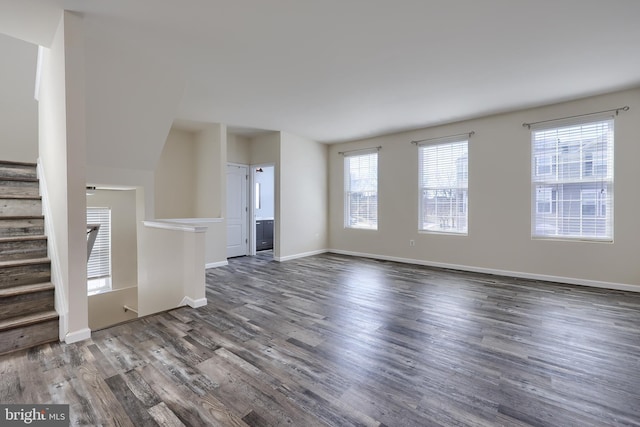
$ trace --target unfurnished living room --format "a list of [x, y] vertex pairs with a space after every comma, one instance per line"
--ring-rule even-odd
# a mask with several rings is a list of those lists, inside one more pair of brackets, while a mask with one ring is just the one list
[[636, 0], [449, 0], [228, 0], [8, 0], [0, 2], [0, 267], [0, 426], [517, 426], [640, 426], [640, 262], [639, 192], [640, 124], [640, 3]]

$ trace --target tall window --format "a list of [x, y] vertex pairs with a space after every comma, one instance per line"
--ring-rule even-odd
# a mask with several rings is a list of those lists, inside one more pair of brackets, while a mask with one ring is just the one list
[[419, 147], [419, 207], [419, 230], [444, 233], [467, 234], [468, 228], [468, 140], [462, 140], [448, 141], [444, 139]]
[[344, 183], [345, 182], [344, 222], [345, 228], [351, 228], [368, 229], [377, 230], [378, 170], [378, 155], [377, 151], [364, 153], [361, 151], [352, 155], [346, 152], [344, 165], [345, 169]]
[[87, 225], [99, 224], [100, 226], [94, 245], [87, 264], [88, 292], [90, 294], [111, 290], [111, 212], [110, 208], [101, 208], [87, 207]]
[[545, 237], [568, 238], [611, 241], [613, 237], [613, 164], [614, 130], [613, 118], [585, 123], [569, 124], [559, 127], [532, 129], [532, 237]]

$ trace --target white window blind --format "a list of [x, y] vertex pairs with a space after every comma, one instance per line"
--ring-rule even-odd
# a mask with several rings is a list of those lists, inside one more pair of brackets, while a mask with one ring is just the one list
[[350, 155], [345, 153], [345, 173], [344, 180], [345, 184], [344, 221], [345, 228], [377, 229], [378, 169], [378, 151], [373, 152], [362, 153]]
[[101, 224], [96, 238], [94, 246], [87, 264], [87, 275], [88, 279], [94, 279], [103, 278], [111, 276], [111, 210], [108, 208], [101, 208], [87, 207], [87, 224]]
[[439, 140], [429, 144], [419, 146], [419, 230], [444, 233], [467, 234], [468, 230], [468, 140], [449, 141]]
[[614, 123], [612, 118], [584, 123], [564, 124], [559, 127], [549, 127], [532, 130], [532, 237], [570, 238], [611, 241], [613, 237], [613, 167]]

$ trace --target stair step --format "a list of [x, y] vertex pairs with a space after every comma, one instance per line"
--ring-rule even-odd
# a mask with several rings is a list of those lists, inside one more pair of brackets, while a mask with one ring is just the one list
[[0, 217], [0, 237], [28, 236], [35, 235], [44, 235], [44, 218], [41, 214], [37, 216]]
[[20, 260], [0, 261], [0, 290], [17, 286], [35, 284], [50, 281], [50, 260], [47, 258], [36, 258], [34, 259]]
[[33, 216], [42, 215], [42, 202], [40, 197], [0, 197], [0, 216]]
[[50, 282], [43, 282], [34, 284], [18, 286], [9, 288], [0, 289], [0, 298], [15, 296], [35, 292], [46, 291], [55, 289], [54, 285]]
[[52, 310], [43, 312], [16, 317], [0, 321], [0, 354], [2, 354], [51, 342], [58, 341], [59, 337], [59, 320], [57, 312]]
[[25, 193], [21, 192], [19, 194], [5, 195], [0, 195], [0, 200], [5, 200], [9, 201], [14, 200], [28, 200], [41, 201], [42, 197], [38, 194], [34, 195], [23, 194]]
[[30, 180], [4, 179], [0, 179], [0, 197], [22, 196], [33, 197], [40, 197], [39, 188], [39, 184], [38, 180]]
[[44, 219], [36, 164], [19, 162], [0, 161], [0, 354], [3, 354], [59, 340], [59, 317], [55, 309], [55, 286], [50, 282], [51, 274], [51, 263], [47, 255], [47, 238], [44, 234]]
[[53, 310], [55, 305], [54, 296], [55, 289], [51, 283], [40, 283], [36, 284], [19, 286], [0, 290], [0, 321], [20, 316], [42, 312], [47, 312]]
[[37, 168], [36, 164], [29, 163], [2, 161], [0, 164], [0, 177], [4, 178], [25, 179], [37, 179]]
[[38, 236], [0, 237], [0, 261], [18, 260], [22, 259], [43, 258], [47, 257], [47, 240], [46, 236]]

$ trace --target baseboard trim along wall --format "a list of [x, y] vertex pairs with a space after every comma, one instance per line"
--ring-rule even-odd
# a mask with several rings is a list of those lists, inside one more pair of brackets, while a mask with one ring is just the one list
[[636, 285], [620, 283], [597, 281], [576, 278], [529, 273], [478, 267], [435, 262], [420, 260], [365, 253], [332, 249], [327, 252], [344, 255], [391, 261], [402, 263], [419, 265], [456, 270], [490, 274], [494, 275], [561, 283], [607, 289], [636, 292], [640, 292], [640, 285]]
[[91, 338], [91, 331], [89, 328], [85, 328], [77, 331], [71, 332], [66, 334], [65, 339], [65, 343], [70, 344], [77, 342], [78, 342]]
[[222, 267], [228, 265], [228, 261], [225, 260], [225, 261], [210, 263], [205, 264], [205, 269]]
[[318, 250], [314, 251], [291, 255], [283, 257], [274, 257], [274, 260], [280, 262], [287, 261], [300, 258], [321, 254], [329, 252], [329, 250], [327, 249], [321, 249], [323, 250]]
[[184, 297], [180, 305], [187, 305], [193, 308], [195, 308], [202, 307], [207, 305], [207, 300], [206, 298], [202, 298], [198, 299], [195, 300], [189, 297]]

